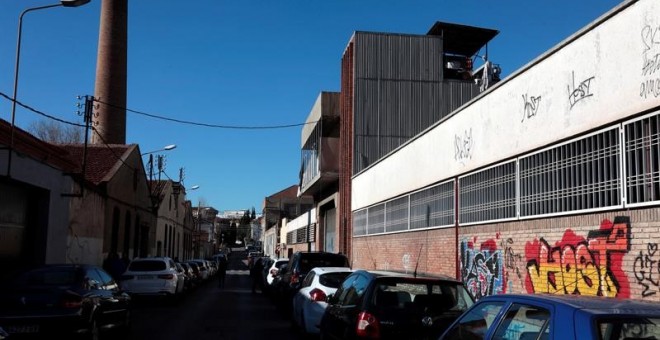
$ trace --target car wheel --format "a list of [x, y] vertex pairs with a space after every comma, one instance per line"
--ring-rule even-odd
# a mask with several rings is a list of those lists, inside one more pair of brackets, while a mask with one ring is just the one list
[[101, 338], [100, 328], [97, 322], [96, 318], [95, 318], [90, 322], [88, 333], [85, 334], [82, 338], [82, 339], [87, 340], [100, 340]]
[[304, 319], [304, 314], [302, 310], [301, 309], [300, 318], [300, 326], [301, 324], [300, 330], [303, 335], [309, 334], [308, 333], [308, 331], [305, 318]]
[[132, 326], [131, 317], [131, 311], [127, 309], [124, 318], [124, 323], [121, 328], [121, 332], [122, 334], [127, 336], [130, 332], [131, 326]]

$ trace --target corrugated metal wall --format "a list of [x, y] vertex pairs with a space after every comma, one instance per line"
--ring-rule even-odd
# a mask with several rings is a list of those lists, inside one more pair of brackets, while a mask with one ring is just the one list
[[357, 32], [354, 41], [355, 56], [354, 61], [354, 151], [352, 175], [358, 173], [430, 126], [478, 94], [478, 87], [471, 81], [443, 80], [443, 49], [442, 38], [435, 36], [402, 35], [362, 32]]

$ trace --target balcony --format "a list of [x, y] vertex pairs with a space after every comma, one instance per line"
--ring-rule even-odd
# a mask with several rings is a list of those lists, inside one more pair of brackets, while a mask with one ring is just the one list
[[[301, 165], [299, 176], [300, 184], [300, 194], [316, 196], [327, 189], [337, 187], [339, 175], [339, 93], [331, 92], [322, 92], [313, 107], [302, 130]], [[337, 191], [333, 188], [332, 192]]]

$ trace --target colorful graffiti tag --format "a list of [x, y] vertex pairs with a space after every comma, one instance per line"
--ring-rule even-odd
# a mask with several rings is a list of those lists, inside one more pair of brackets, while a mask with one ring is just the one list
[[600, 229], [590, 231], [586, 238], [576, 235], [570, 228], [565, 231], [561, 241], [557, 242], [553, 248], [544, 238], [526, 243], [525, 250], [528, 276], [526, 282], [526, 290], [531, 293], [573, 294], [600, 296], [630, 297], [630, 289], [628, 280], [622, 269], [623, 256], [630, 250], [630, 217], [616, 217], [613, 223], [605, 219], [601, 224]]
[[497, 249], [495, 240], [489, 240], [481, 244], [480, 249], [475, 249], [476, 237], [471, 243], [466, 240], [461, 242], [461, 277], [467, 289], [474, 298], [478, 299], [484, 296], [506, 292], [504, 283], [506, 282], [505, 273], [503, 267], [503, 256], [502, 251]]

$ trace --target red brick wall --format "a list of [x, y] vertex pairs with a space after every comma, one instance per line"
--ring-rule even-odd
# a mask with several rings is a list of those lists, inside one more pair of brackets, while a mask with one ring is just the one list
[[353, 238], [353, 268], [391, 270], [413, 272], [415, 264], [419, 262], [418, 273], [455, 276], [457, 248], [461, 278], [475, 297], [501, 293], [538, 293], [599, 295], [660, 301], [660, 208], [619, 211], [461, 227], [459, 231], [459, 245], [455, 241], [453, 228]]
[[354, 62], [353, 53], [354, 47], [353, 42], [350, 42], [342, 58], [341, 79], [340, 108], [340, 160], [339, 183], [340, 204], [338, 210], [339, 222], [337, 228], [337, 239], [339, 252], [346, 254], [350, 259], [352, 255], [351, 253], [352, 227], [351, 201], [352, 162], [353, 146], [353, 88], [354, 84], [353, 73], [353, 66]]

